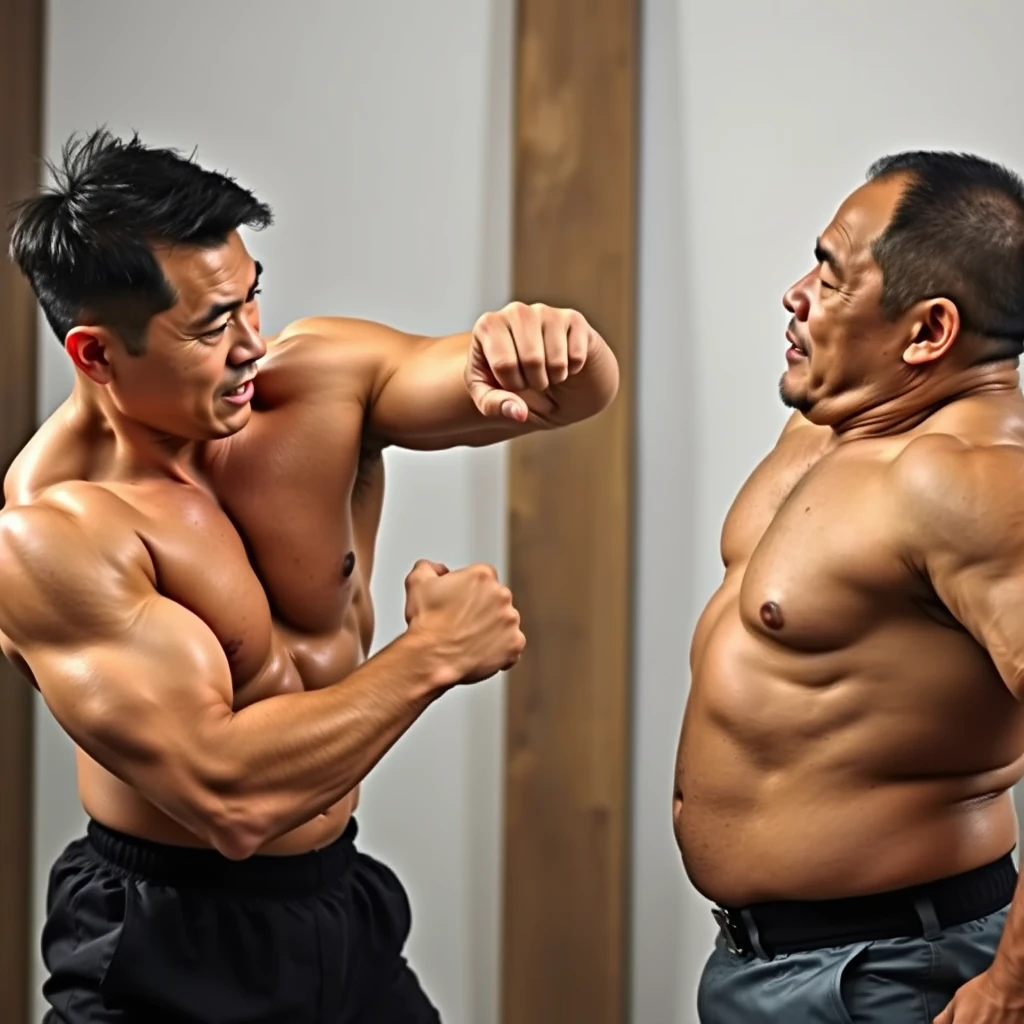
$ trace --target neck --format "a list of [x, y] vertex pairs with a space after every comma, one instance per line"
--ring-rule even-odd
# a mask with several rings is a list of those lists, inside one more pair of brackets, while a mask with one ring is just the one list
[[[855, 412], [835, 418], [830, 416], [823, 425], [829, 425], [841, 442], [862, 438], [897, 435], [911, 430], [951, 402], [986, 394], [1020, 392], [1020, 377], [1015, 359], [965, 368], [943, 376], [935, 375], [923, 379], [914, 386], [897, 394], [858, 408]], [[812, 413], [810, 418], [821, 423]]]
[[115, 405], [108, 390], [79, 374], [70, 398], [74, 415], [81, 418], [96, 434], [107, 437], [112, 443], [112, 454], [103, 471], [108, 478], [134, 481], [150, 478], [169, 478], [185, 482], [194, 482], [197, 475], [199, 443], [160, 432], [124, 415]]

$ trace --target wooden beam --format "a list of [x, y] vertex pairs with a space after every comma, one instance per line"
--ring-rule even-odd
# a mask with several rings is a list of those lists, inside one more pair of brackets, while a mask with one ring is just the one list
[[[24, 680], [0, 656], [0, 1004], [3, 1021], [18, 1024], [29, 1021], [30, 928], [33, 780], [33, 694]], [[0, 135], [3, 158], [0, 162], [0, 205], [6, 214], [12, 202], [30, 193], [39, 181], [41, 140], [43, 52], [43, 0], [4, 0], [0, 7]], [[0, 342], [3, 352], [3, 368], [0, 372], [0, 468], [2, 472], [36, 427], [36, 303], [11, 260], [0, 260]]]
[[509, 579], [529, 639], [525, 657], [509, 678], [504, 863], [503, 1024], [620, 1024], [627, 1019], [628, 979], [632, 508], [634, 425], [632, 392], [634, 357], [639, 0], [518, 0], [515, 137], [514, 296], [580, 308], [611, 343], [622, 367], [620, 396], [604, 415], [563, 432], [518, 440], [510, 446]]

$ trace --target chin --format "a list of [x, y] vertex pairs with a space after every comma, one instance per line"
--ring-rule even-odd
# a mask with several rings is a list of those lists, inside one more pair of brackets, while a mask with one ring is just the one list
[[787, 407], [804, 414], [808, 413], [814, 404], [809, 398], [806, 387], [793, 382], [788, 371], [782, 375], [779, 384], [779, 393], [782, 403]]
[[222, 413], [213, 416], [211, 425], [217, 437], [224, 437], [231, 436], [237, 433], [247, 425], [252, 415], [252, 409], [250, 403], [235, 409], [226, 415]]

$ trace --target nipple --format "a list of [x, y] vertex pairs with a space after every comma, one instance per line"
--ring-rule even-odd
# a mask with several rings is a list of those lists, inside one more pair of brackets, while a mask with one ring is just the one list
[[761, 606], [759, 612], [761, 620], [768, 629], [778, 630], [783, 627], [784, 622], [781, 607], [774, 601], [768, 601]]
[[342, 573], [344, 579], [350, 577], [354, 569], [356, 560], [355, 553], [351, 551], [344, 558], [342, 566]]

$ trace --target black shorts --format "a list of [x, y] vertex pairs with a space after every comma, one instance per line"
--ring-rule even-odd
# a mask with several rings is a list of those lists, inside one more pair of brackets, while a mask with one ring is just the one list
[[440, 1019], [401, 953], [411, 927], [409, 902], [400, 881], [387, 867], [355, 849], [356, 823], [352, 821], [342, 838], [322, 850], [290, 857], [257, 856], [234, 862], [213, 851], [174, 847], [138, 840], [90, 822], [86, 837], [70, 843], [51, 870], [41, 951], [49, 974], [42, 991], [50, 1007], [45, 1024], [168, 1024], [187, 1021], [196, 1024], [439, 1024]]

